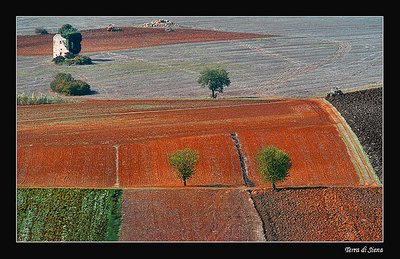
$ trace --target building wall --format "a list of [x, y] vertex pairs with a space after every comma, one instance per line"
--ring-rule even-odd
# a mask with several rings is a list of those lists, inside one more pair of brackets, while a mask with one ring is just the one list
[[57, 57], [58, 56], [63, 56], [69, 51], [66, 46], [67, 42], [68, 41], [59, 34], [56, 34], [53, 38], [53, 58]]

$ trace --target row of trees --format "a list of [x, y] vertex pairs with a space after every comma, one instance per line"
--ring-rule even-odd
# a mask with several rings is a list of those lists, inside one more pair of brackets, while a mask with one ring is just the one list
[[[262, 180], [268, 183], [271, 183], [274, 190], [277, 190], [275, 183], [285, 180], [288, 175], [288, 172], [292, 165], [289, 155], [283, 151], [273, 146], [267, 146], [269, 147], [262, 148], [256, 156], [256, 160], [258, 165], [257, 169], [261, 176]], [[198, 161], [199, 156], [197, 152], [187, 148], [168, 156], [168, 160], [170, 165], [174, 167], [178, 177], [183, 181], [184, 186], [186, 186], [186, 181], [196, 172], [195, 167]]]

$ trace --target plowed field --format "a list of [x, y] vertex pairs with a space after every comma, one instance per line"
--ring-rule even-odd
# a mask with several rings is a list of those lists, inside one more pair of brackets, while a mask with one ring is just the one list
[[[247, 33], [229, 32], [206, 30], [179, 28], [171, 32], [166, 32], [164, 28], [151, 28], [129, 27], [122, 27], [122, 31], [116, 32], [109, 32], [104, 29], [93, 29], [81, 31], [82, 37], [82, 53], [112, 50], [117, 50], [137, 48], [183, 43], [200, 42], [245, 39], [269, 37], [272, 36], [267, 34]], [[52, 39], [55, 34], [48, 34], [44, 35], [31, 35], [17, 36], [17, 56], [29, 56], [52, 55], [53, 46]]]
[[114, 149], [110, 146], [56, 146], [46, 147], [42, 146], [28, 147], [22, 147], [18, 148], [17, 171], [18, 169], [17, 186], [23, 186], [46, 187], [113, 187], [115, 184], [115, 154]]
[[244, 185], [238, 152], [229, 134], [236, 133], [244, 158], [248, 176], [255, 186], [264, 186], [255, 171], [254, 156], [261, 146], [272, 144], [287, 151], [291, 155], [293, 164], [289, 178], [282, 185], [287, 186], [354, 186], [375, 183], [370, 171], [364, 170], [367, 166], [363, 160], [341, 120], [333, 120], [330, 115], [331, 111], [317, 100], [305, 99], [260, 100], [168, 101], [159, 100], [136, 101], [112, 101], [104, 100], [18, 108], [17, 127], [18, 168], [17, 181], [19, 186], [107, 187], [180, 186], [181, 182], [167, 163], [167, 155], [181, 148], [189, 147], [198, 151], [200, 156], [196, 175], [188, 181], [188, 185], [197, 186], [235, 186]]
[[122, 101], [116, 102], [121, 106], [115, 112], [114, 101], [97, 101], [78, 103], [72, 103], [41, 107], [18, 107], [18, 145], [71, 145], [94, 144], [121, 144], [158, 138], [192, 136], [224, 133], [225, 134], [239, 130], [280, 128], [285, 127], [321, 125], [332, 123], [331, 118], [313, 101], [292, 99], [280, 100], [234, 101], [215, 101], [212, 107], [209, 102], [193, 101], [190, 107], [188, 103], [184, 106], [174, 104], [167, 109], [163, 107], [158, 110], [157, 106], [162, 106], [166, 102], [153, 100], [152, 103], [147, 103], [148, 107], [155, 107], [149, 110], [144, 106], [138, 109], [143, 103], [134, 101]]
[[[337, 141], [338, 133], [334, 126], [320, 126], [297, 128], [293, 128], [274, 130], [238, 132], [239, 140], [242, 144], [245, 157], [254, 158], [259, 150], [264, 146], [273, 145], [283, 150], [288, 153], [294, 163], [289, 172], [289, 177], [281, 184], [278, 183], [277, 186], [287, 187], [288, 186], [336, 186], [347, 185], [352, 186], [360, 184], [360, 181], [355, 170], [345, 146], [342, 141]], [[259, 186], [270, 186], [270, 184], [263, 183], [256, 169], [256, 164], [254, 159], [248, 159], [247, 163], [249, 179]]]
[[121, 229], [120, 240], [125, 241], [263, 241], [264, 239], [261, 221], [253, 205], [249, 202], [250, 196], [247, 192], [234, 189], [176, 189], [150, 190], [127, 190], [123, 191], [122, 218], [123, 223]]
[[272, 190], [256, 191], [252, 192], [254, 203], [264, 222], [266, 239], [270, 241], [278, 240], [285, 241], [383, 241], [382, 188], [341, 188], [295, 189], [284, 190], [277, 192]]
[[200, 155], [198, 164], [196, 168], [197, 173], [188, 181], [188, 186], [230, 186], [234, 185], [238, 186], [242, 185], [242, 177], [240, 173], [240, 166], [236, 150], [229, 135], [224, 135], [215, 135], [199, 136], [179, 138], [172, 138], [149, 141], [142, 144], [126, 144], [119, 147], [119, 177], [120, 187], [155, 186], [183, 186], [172, 167], [168, 164], [167, 155], [187, 147], [198, 151]]

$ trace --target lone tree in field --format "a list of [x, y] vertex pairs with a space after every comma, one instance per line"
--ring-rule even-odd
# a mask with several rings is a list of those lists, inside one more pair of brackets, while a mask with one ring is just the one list
[[207, 86], [211, 91], [211, 94], [212, 98], [216, 98], [216, 92], [223, 93], [223, 88], [229, 86], [231, 82], [228, 76], [228, 72], [224, 69], [220, 68], [213, 69], [207, 68], [201, 72], [197, 82], [203, 86]]
[[198, 161], [199, 156], [197, 152], [187, 148], [184, 149], [179, 151], [173, 154], [168, 156], [168, 160], [169, 164], [173, 166], [176, 170], [178, 177], [182, 179], [185, 187], [186, 185], [186, 180], [190, 178], [195, 172], [194, 168]]
[[288, 175], [288, 172], [291, 167], [291, 161], [289, 155], [283, 151], [273, 146], [269, 146], [265, 148], [262, 148], [259, 152], [256, 157], [258, 164], [258, 170], [261, 174], [261, 178], [266, 182], [271, 183], [274, 190], [277, 190], [275, 183], [281, 181], [285, 180]]

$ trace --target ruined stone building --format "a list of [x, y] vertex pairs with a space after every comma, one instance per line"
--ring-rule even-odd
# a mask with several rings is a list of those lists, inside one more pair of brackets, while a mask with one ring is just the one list
[[53, 58], [57, 57], [58, 56], [65, 56], [66, 53], [70, 52], [67, 46], [68, 44], [67, 39], [64, 38], [60, 35], [62, 34], [55, 34], [53, 38]]

